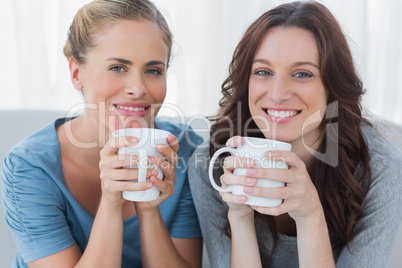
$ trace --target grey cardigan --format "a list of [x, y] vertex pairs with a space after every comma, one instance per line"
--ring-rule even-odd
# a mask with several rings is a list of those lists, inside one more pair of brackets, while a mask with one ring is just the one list
[[[363, 216], [354, 229], [354, 239], [348, 246], [333, 252], [337, 267], [365, 267], [385, 267], [388, 262], [402, 218], [402, 178], [400, 169], [402, 165], [402, 152], [380, 135], [378, 131], [365, 125], [362, 130], [368, 144], [372, 171], [372, 184], [363, 204]], [[189, 162], [189, 179], [194, 201], [200, 222], [204, 240], [212, 267], [230, 267], [230, 253], [231, 243], [229, 238], [222, 232], [227, 220], [228, 207], [221, 199], [218, 192], [212, 188], [208, 178], [209, 152], [208, 143], [200, 146], [195, 152]], [[272, 236], [269, 230], [261, 224], [257, 224], [256, 230], [260, 243], [260, 253], [263, 267], [298, 267], [297, 237], [292, 237], [280, 234], [275, 255], [270, 258], [269, 254], [273, 244]]]

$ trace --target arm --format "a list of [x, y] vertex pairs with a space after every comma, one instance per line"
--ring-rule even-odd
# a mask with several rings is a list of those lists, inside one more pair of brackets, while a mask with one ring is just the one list
[[[254, 219], [254, 210], [248, 205], [243, 204], [247, 201], [247, 197], [242, 195], [236, 195], [229, 193], [221, 192], [220, 194], [222, 198], [229, 206], [228, 218], [230, 223], [231, 235], [231, 267], [235, 268], [240, 267], [262, 267], [260, 254], [255, 226]], [[221, 181], [222, 187], [226, 187], [230, 184], [238, 184], [242, 182], [246, 182], [246, 177], [232, 174], [235, 168], [251, 168], [252, 164], [247, 159], [230, 156], [224, 160], [224, 173], [221, 177]], [[242, 139], [230, 139], [226, 145], [236, 147], [242, 143]], [[256, 178], [246, 184], [253, 187], [256, 183]]]
[[[222, 199], [227, 202], [230, 208], [230, 214], [242, 216], [236, 216], [236, 220], [231, 220], [231, 227], [239, 230], [234, 234], [239, 239], [232, 239], [232, 250], [239, 249], [243, 254], [232, 255], [232, 266], [238, 265], [243, 267], [250, 260], [261, 267], [259, 252], [255, 251], [247, 251], [248, 247], [258, 248], [257, 241], [253, 232], [255, 232], [253, 223], [249, 220], [247, 226], [242, 219], [245, 214], [246, 208], [253, 209], [263, 214], [277, 216], [287, 213], [292, 217], [295, 222], [297, 230], [298, 254], [300, 267], [335, 267], [329, 236], [325, 219], [321, 204], [316, 190], [309, 176], [303, 161], [294, 152], [280, 151], [275, 151], [266, 154], [267, 159], [285, 161], [288, 165], [290, 169], [277, 169], [255, 168], [249, 163], [241, 159], [237, 162], [235, 157], [227, 157], [228, 161], [224, 162], [225, 173], [221, 179], [223, 184], [229, 185], [234, 184], [244, 186], [244, 193], [254, 196], [265, 197], [284, 200], [282, 204], [276, 207], [262, 207], [241, 205], [246, 202], [247, 196], [233, 195], [229, 193], [221, 193]], [[286, 187], [274, 188], [263, 188], [255, 186], [251, 179], [255, 179], [262, 178], [280, 181], [286, 183]], [[247, 164], [247, 172], [246, 176], [237, 176], [232, 173], [233, 169], [245, 166], [240, 166], [239, 162]], [[227, 142], [227, 146], [236, 147], [243, 142], [237, 138], [232, 138]], [[238, 234], [242, 230], [247, 232], [247, 235], [242, 236]], [[240, 222], [243, 222], [242, 229], [239, 228]], [[248, 256], [244, 254], [248, 252]]]
[[108, 204], [101, 204], [96, 215], [94, 223], [86, 250], [83, 255], [77, 244], [74, 245], [62, 251], [52, 255], [39, 259], [28, 264], [30, 268], [41, 267], [121, 267], [122, 238], [123, 234], [122, 214], [122, 210], [113, 206], [108, 206]]
[[230, 208], [228, 216], [230, 223], [232, 238], [231, 263], [231, 267], [262, 267], [259, 250], [257, 238], [255, 230], [254, 219], [254, 215], [253, 211], [246, 215], [239, 215]]
[[210, 262], [212, 267], [230, 267], [230, 262], [231, 240], [224, 232], [224, 228], [227, 223], [228, 207], [226, 203], [222, 201], [218, 191], [212, 188], [208, 175], [209, 156], [208, 147], [203, 144], [195, 151], [189, 161], [189, 165], [188, 170], [190, 187], [195, 207], [197, 212], [204, 241]]
[[285, 161], [288, 165], [290, 169], [276, 169], [252, 168], [247, 170], [247, 176], [255, 178], [263, 178], [285, 182], [287, 187], [273, 188], [245, 187], [243, 191], [247, 194], [284, 200], [282, 204], [276, 207], [257, 207], [253, 206], [251, 207], [260, 213], [275, 216], [287, 213], [295, 221], [297, 232], [298, 254], [300, 267], [335, 267], [326, 221], [318, 195], [317, 191], [312, 182], [307, 171], [304, 163], [294, 152], [280, 151], [273, 151], [266, 154], [267, 159]]
[[[402, 182], [400, 172], [400, 168], [402, 164], [402, 155], [389, 145], [383, 144], [379, 141], [375, 144], [371, 141], [371, 157], [372, 179], [372, 183], [363, 203], [363, 211], [362, 218], [357, 222], [353, 233], [354, 237], [347, 247], [342, 249], [337, 260], [337, 267], [386, 267], [389, 261], [402, 220], [402, 195], [400, 194], [402, 190]], [[379, 137], [371, 137], [377, 141]]]
[[138, 216], [140, 224], [140, 237], [143, 262], [144, 267], [163, 267], [167, 265], [174, 267], [201, 267], [202, 238], [189, 239], [171, 238], [161, 217], [158, 206], [154, 210], [138, 213]]
[[[101, 182], [102, 194], [100, 202], [86, 247], [84, 252], [82, 253], [77, 244], [57, 253], [44, 257], [29, 263], [29, 267], [62, 267], [97, 267], [121, 267], [121, 259], [123, 239], [123, 207], [126, 201], [122, 198], [121, 193], [124, 190], [142, 190], [149, 189], [153, 185], [146, 183], [127, 183], [126, 181], [138, 176], [138, 170], [122, 169], [121, 167], [129, 165], [132, 160], [128, 157], [121, 159], [116, 155], [117, 151], [120, 147], [134, 145], [135, 143], [129, 143], [123, 138], [111, 138], [101, 152], [101, 160], [99, 165]], [[151, 170], [147, 175], [150, 176]]]
[[161, 216], [159, 205], [174, 193], [174, 185], [176, 178], [175, 174], [177, 162], [177, 153], [179, 145], [175, 136], [169, 134], [168, 141], [170, 146], [162, 145], [158, 145], [157, 150], [167, 159], [165, 160], [157, 156], [154, 158], [154, 162], [163, 170], [164, 180], [160, 180], [155, 176], [151, 176], [152, 183], [159, 189], [161, 193], [158, 199], [150, 202], [136, 202], [135, 205], [139, 222], [141, 250], [142, 258], [144, 267], [162, 267], [168, 265], [174, 267], [201, 267], [202, 239], [182, 239], [178, 238], [172, 239]]

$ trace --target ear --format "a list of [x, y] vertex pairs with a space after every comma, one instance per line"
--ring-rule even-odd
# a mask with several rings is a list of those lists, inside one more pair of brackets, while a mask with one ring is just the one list
[[83, 88], [82, 82], [80, 78], [81, 78], [81, 76], [80, 74], [82, 65], [74, 58], [72, 56], [69, 60], [69, 63], [70, 77], [73, 84], [76, 89], [81, 91]]

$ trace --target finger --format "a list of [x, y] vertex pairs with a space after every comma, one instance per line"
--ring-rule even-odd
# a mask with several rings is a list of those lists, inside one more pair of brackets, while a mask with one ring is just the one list
[[223, 201], [227, 203], [240, 204], [244, 204], [247, 200], [247, 196], [243, 195], [234, 195], [230, 193], [226, 192], [220, 192], [221, 197]]
[[[139, 173], [138, 169], [135, 169], [126, 168], [122, 169], [109, 169], [102, 171], [100, 176], [103, 181], [112, 180], [116, 181], [131, 180], [138, 180]], [[147, 169], [146, 176], [146, 178], [150, 178], [152, 176], [157, 176], [159, 172], [155, 169]]]
[[274, 161], [283, 162], [287, 163], [290, 167], [304, 168], [305, 170], [305, 163], [298, 157], [296, 153], [289, 151], [269, 151], [265, 153], [265, 157], [270, 160]]
[[172, 181], [172, 183], [174, 183], [176, 179], [175, 173], [176, 169], [176, 166], [172, 164], [158, 156], [155, 156], [154, 159], [154, 163], [159, 167], [160, 167], [164, 175], [166, 181], [167, 180]]
[[223, 159], [223, 163], [222, 164], [224, 169], [232, 170], [236, 168], [250, 168], [255, 166], [255, 163], [252, 158], [242, 157], [228, 156]]
[[157, 176], [151, 176], [151, 178], [150, 179], [153, 184], [154, 185], [158, 188], [163, 195], [171, 196], [174, 192], [174, 184], [167, 182], [169, 181], [159, 179]]
[[114, 137], [108, 140], [104, 147], [102, 148], [101, 153], [101, 157], [102, 155], [106, 155], [115, 154], [116, 153], [118, 149], [125, 147], [134, 146], [138, 144], [139, 140], [137, 137], [127, 136], [121, 136], [117, 137]]
[[228, 139], [227, 143], [226, 141], [226, 146], [231, 147], [236, 147], [240, 146], [243, 142], [243, 140], [241, 136], [233, 136], [232, 138]]
[[224, 174], [220, 176], [221, 187], [226, 188], [228, 185], [224, 183], [224, 179], [223, 178], [225, 174]]
[[178, 140], [174, 135], [170, 134], [167, 138], [167, 140], [171, 148], [177, 153], [179, 149], [179, 144]]
[[[140, 162], [139, 155], [134, 153], [130, 154], [120, 154], [106, 155], [106, 152], [101, 153], [101, 159], [99, 163], [99, 168], [100, 170], [107, 169], [116, 169], [125, 167], [132, 168], [137, 168], [140, 164]], [[153, 161], [151, 156], [148, 156], [146, 165], [152, 165]]]
[[288, 200], [285, 199], [281, 205], [274, 207], [265, 207], [251, 206], [252, 208], [262, 214], [276, 216], [283, 215], [281, 214], [287, 213], [294, 210], [295, 208], [295, 203]]
[[[126, 124], [125, 128], [141, 128], [142, 126], [140, 122], [138, 122], [136, 118], [130, 118], [128, 122], [126, 122]], [[128, 119], [127, 117], [126, 121]]]
[[147, 157], [147, 162], [145, 163], [140, 159], [138, 154], [133, 153], [131, 154], [120, 154], [114, 157], [111, 157], [111, 161], [110, 161], [112, 169], [113, 168], [120, 168], [124, 167], [131, 168], [137, 168], [142, 164], [148, 166], [153, 165], [154, 163], [152, 155]]
[[143, 191], [152, 188], [153, 184], [152, 182], [142, 182], [124, 181], [110, 180], [108, 181], [103, 183], [102, 189], [105, 191], [110, 192], [135, 191]]
[[246, 170], [246, 175], [247, 177], [258, 178], [270, 179], [271, 180], [280, 181], [286, 183], [291, 183], [297, 180], [297, 173], [293, 170], [284, 169], [266, 168], [250, 168]]
[[293, 194], [292, 193], [293, 189], [291, 189], [288, 187], [277, 187], [273, 188], [257, 187], [245, 186], [243, 189], [244, 193], [251, 196], [263, 197], [267, 198], [278, 199], [288, 199], [295, 195]]
[[255, 186], [257, 182], [257, 178], [253, 178], [245, 176], [235, 175], [232, 173], [225, 173], [225, 174], [221, 176], [221, 180], [222, 186], [225, 185], [232, 185], [251, 186]]
[[167, 160], [169, 162], [173, 165], [176, 166], [178, 157], [177, 154], [177, 152], [171, 147], [167, 145], [163, 144], [159, 144], [158, 146], [157, 144], [157, 151], [164, 156]]

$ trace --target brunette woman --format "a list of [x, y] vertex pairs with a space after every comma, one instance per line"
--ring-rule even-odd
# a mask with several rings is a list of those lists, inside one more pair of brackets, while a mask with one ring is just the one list
[[[402, 183], [399, 167], [402, 163], [402, 155], [397, 149], [380, 135], [362, 115], [361, 98], [364, 92], [362, 83], [356, 73], [348, 43], [337, 21], [327, 8], [316, 2], [294, 2], [281, 5], [263, 14], [247, 30], [236, 48], [229, 69], [229, 75], [222, 85], [223, 96], [220, 102], [220, 109], [210, 133], [209, 148], [199, 148], [191, 158], [189, 171], [191, 188], [212, 267], [249, 267], [341, 267], [385, 267], [391, 253], [402, 215]], [[211, 187], [208, 176], [208, 162], [213, 153], [225, 145], [235, 147], [242, 143], [241, 136], [252, 136], [292, 143], [292, 152], [270, 151], [265, 156], [269, 159], [279, 159], [288, 163], [288, 170], [256, 168], [243, 159], [228, 157], [223, 169], [216, 171], [223, 185], [243, 185], [245, 195], [284, 199], [278, 207], [260, 207], [245, 205], [247, 196], [228, 193], [219, 193]], [[278, 188], [266, 188], [256, 187], [256, 177], [281, 181], [287, 186]], [[237, 167], [247, 168], [247, 176], [234, 175], [233, 170]]]

